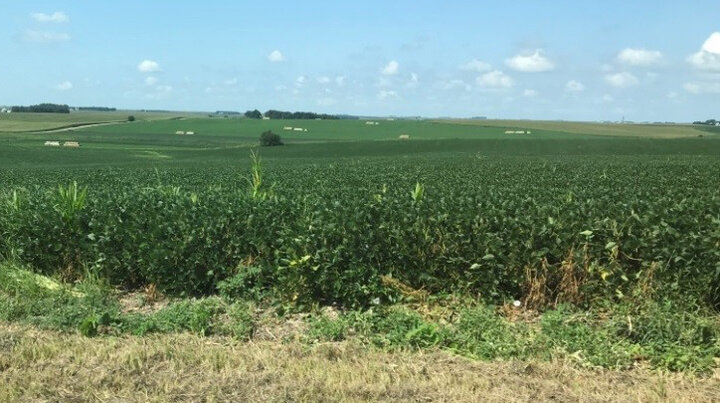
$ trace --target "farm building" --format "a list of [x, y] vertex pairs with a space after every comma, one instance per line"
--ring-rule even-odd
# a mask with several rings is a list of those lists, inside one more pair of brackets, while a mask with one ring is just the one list
[[58, 141], [45, 141], [44, 145], [47, 146], [59, 147], [60, 146], [60, 142]]
[[78, 142], [76, 141], [65, 141], [63, 144], [64, 147], [71, 147], [75, 148], [80, 146]]
[[409, 140], [410, 138], [411, 137], [407, 134], [401, 134], [398, 138], [401, 140]]
[[270, 117], [264, 116], [263, 115], [262, 120], [270, 120]]

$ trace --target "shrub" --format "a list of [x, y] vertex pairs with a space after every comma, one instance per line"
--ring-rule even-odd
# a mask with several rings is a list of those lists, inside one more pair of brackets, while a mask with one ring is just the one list
[[129, 117], [128, 115], [128, 121], [131, 122], [135, 121], [136, 119], [134, 115], [130, 115]]
[[281, 138], [278, 134], [273, 133], [272, 131], [266, 131], [261, 134], [260, 139], [260, 146], [276, 146], [283, 145]]

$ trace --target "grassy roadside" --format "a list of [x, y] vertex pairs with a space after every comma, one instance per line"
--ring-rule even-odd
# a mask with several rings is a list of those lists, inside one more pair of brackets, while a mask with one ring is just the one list
[[308, 345], [300, 342], [242, 342], [230, 338], [177, 334], [93, 338], [2, 323], [0, 331], [0, 401], [146, 402], [283, 401], [569, 401], [711, 402], [720, 399], [720, 371], [703, 378], [688, 374], [655, 372], [639, 369], [628, 371], [611, 371], [599, 369], [579, 369], [572, 363], [561, 361], [544, 362], [507, 360], [488, 362], [469, 360], [443, 351], [377, 351], [349, 341]]
[[687, 306], [657, 303], [615, 304], [588, 310], [561, 305], [541, 313], [509, 305], [498, 307], [488, 306], [477, 301], [461, 300], [451, 296], [429, 300], [410, 300], [387, 306], [381, 305], [362, 311], [341, 311], [328, 307], [299, 311], [282, 303], [239, 298], [233, 283], [220, 286], [216, 297], [165, 299], [151, 287], [143, 292], [120, 293], [92, 277], [70, 286], [6, 263], [0, 265], [0, 321], [33, 326], [37, 328], [89, 336], [122, 337], [127, 335], [144, 336], [158, 334], [188, 333], [203, 337], [222, 336], [245, 342], [271, 341], [278, 342], [299, 342], [307, 346], [341, 342], [355, 343], [377, 351], [445, 351], [480, 360], [567, 361], [579, 368], [604, 368], [622, 370], [649, 368], [709, 375], [720, 365], [720, 321], [716, 314]]

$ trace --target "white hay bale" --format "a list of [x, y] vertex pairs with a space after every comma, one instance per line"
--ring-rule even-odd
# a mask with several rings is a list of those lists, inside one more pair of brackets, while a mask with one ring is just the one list
[[409, 140], [410, 138], [411, 137], [407, 134], [401, 134], [398, 138], [401, 140]]
[[193, 135], [196, 133], [193, 131], [188, 131], [184, 133], [187, 135]]
[[515, 131], [515, 134], [525, 134], [525, 131]]
[[304, 130], [303, 128], [297, 128], [297, 127], [292, 130], [300, 132]]
[[526, 134], [530, 134], [533, 132], [529, 131], [526, 131]]
[[45, 141], [44, 145], [47, 146], [59, 147], [60, 146], [60, 142], [58, 141]]
[[283, 127], [283, 130], [289, 131], [293, 130], [293, 127], [288, 126], [284, 126], [286, 127]]
[[65, 147], [71, 147], [76, 148], [80, 146], [78, 142], [76, 141], [67, 141], [63, 143], [64, 148]]
[[514, 131], [508, 131], [510, 130], [503, 132], [506, 134], [514, 134]]
[[176, 131], [175, 134], [178, 135], [183, 135], [186, 133], [183, 131]]

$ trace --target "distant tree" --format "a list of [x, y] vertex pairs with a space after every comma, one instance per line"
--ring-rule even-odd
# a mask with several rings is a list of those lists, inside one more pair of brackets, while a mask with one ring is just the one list
[[16, 112], [45, 113], [70, 113], [70, 109], [68, 105], [53, 104], [49, 103], [42, 103], [42, 104], [27, 106], [13, 106], [11, 109], [12, 112]]
[[251, 111], [249, 109], [244, 115], [245, 117], [255, 119], [262, 119], [263, 115], [262, 114], [259, 110], [256, 109]]
[[327, 120], [334, 120], [339, 119], [339, 116], [334, 115], [311, 113], [313, 112], [294, 112], [273, 110], [269, 110], [263, 115], [274, 120], [277, 119], [285, 119], [308, 120], [320, 119]]
[[281, 138], [278, 134], [273, 133], [272, 131], [266, 131], [261, 134], [260, 139], [260, 146], [276, 146], [283, 145]]
[[130, 115], [129, 117], [128, 115], [128, 121], [131, 122], [135, 121], [136, 119], [134, 115]]

